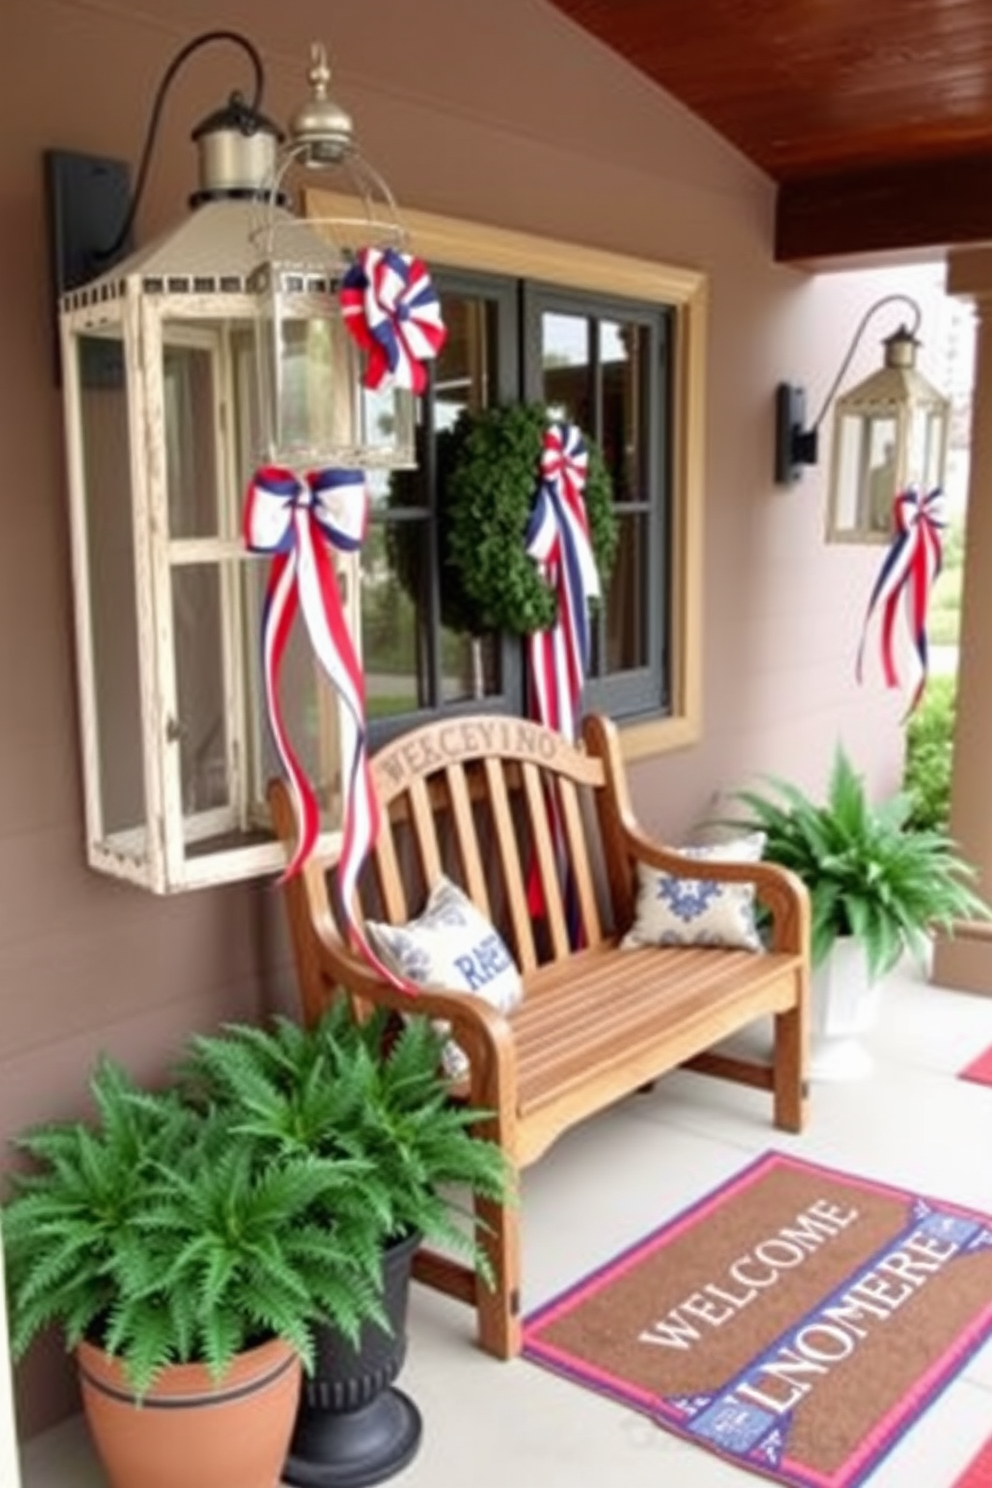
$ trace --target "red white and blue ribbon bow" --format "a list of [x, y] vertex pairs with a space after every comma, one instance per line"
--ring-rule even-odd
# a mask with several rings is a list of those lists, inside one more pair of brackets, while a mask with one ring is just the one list
[[899, 678], [896, 657], [896, 622], [902, 600], [913, 646], [920, 662], [920, 676], [907, 711], [907, 716], [913, 712], [922, 697], [928, 677], [928, 648], [926, 621], [932, 587], [942, 568], [942, 491], [936, 488], [924, 497], [911, 488], [896, 495], [893, 505], [895, 532], [882, 564], [869, 600], [857, 660], [857, 677], [860, 682], [869, 622], [877, 606], [881, 608], [881, 657], [887, 687], [899, 687]]
[[369, 353], [363, 381], [369, 389], [402, 388], [420, 394], [426, 385], [425, 361], [437, 356], [448, 336], [441, 317], [440, 301], [422, 261], [393, 248], [369, 248], [360, 249], [343, 279], [339, 297], [346, 326], [361, 349]]
[[528, 638], [533, 711], [537, 719], [574, 742], [577, 737], [581, 696], [589, 661], [590, 645], [589, 601], [600, 596], [600, 581], [591, 542], [584, 493], [589, 457], [581, 432], [573, 424], [555, 423], [544, 434], [540, 471], [540, 486], [525, 538], [527, 554], [537, 562], [545, 579], [556, 592], [558, 604], [557, 620], [551, 629], [535, 631]]
[[[539, 721], [573, 742], [577, 740], [582, 692], [590, 655], [589, 601], [602, 593], [591, 541], [584, 495], [589, 455], [580, 431], [573, 424], [553, 423], [544, 434], [540, 466], [540, 484], [525, 538], [527, 554], [536, 562], [557, 596], [557, 618], [549, 629], [532, 632], [528, 638], [531, 713]], [[558, 870], [564, 882], [569, 933], [574, 949], [581, 944], [577, 901], [567, 862], [560, 811], [557, 797], [551, 794], [547, 802]], [[528, 905], [535, 917], [545, 913], [545, 900], [535, 863], [531, 865], [528, 882]]]
[[379, 811], [367, 760], [363, 672], [346, 620], [335, 573], [333, 550], [357, 551], [364, 540], [368, 514], [368, 491], [362, 471], [320, 468], [301, 478], [289, 469], [265, 467], [256, 472], [248, 492], [243, 524], [245, 542], [250, 551], [272, 555], [262, 623], [263, 671], [269, 723], [290, 788], [298, 825], [297, 843], [283, 877], [298, 873], [314, 849], [320, 830], [319, 808], [314, 790], [290, 742], [279, 699], [280, 668], [295, 615], [300, 609], [317, 659], [343, 702], [340, 718], [344, 812], [342, 849], [338, 865], [338, 890], [352, 942], [379, 974], [409, 993], [417, 989], [381, 964], [354, 922], [351, 908], [359, 871], [378, 835]]

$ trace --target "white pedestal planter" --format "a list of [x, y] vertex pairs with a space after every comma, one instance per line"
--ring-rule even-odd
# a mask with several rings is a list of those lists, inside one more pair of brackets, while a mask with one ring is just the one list
[[877, 984], [870, 986], [863, 950], [857, 940], [840, 938], [826, 961], [814, 970], [812, 980], [811, 1056], [810, 1077], [817, 1080], [851, 1080], [865, 1077], [873, 1067], [872, 1056], [861, 1039], [877, 1023], [880, 990]]

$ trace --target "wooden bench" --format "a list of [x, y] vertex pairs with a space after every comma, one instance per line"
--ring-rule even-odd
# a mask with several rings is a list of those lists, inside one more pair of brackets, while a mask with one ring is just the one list
[[[446, 1020], [472, 1063], [467, 1099], [493, 1113], [484, 1131], [503, 1147], [518, 1171], [538, 1158], [562, 1132], [682, 1064], [771, 1092], [775, 1125], [798, 1133], [804, 1120], [809, 954], [809, 911], [806, 891], [793, 875], [771, 864], [706, 863], [706, 878], [752, 883], [773, 917], [767, 952], [688, 946], [620, 950], [617, 941], [633, 922], [638, 862], [697, 879], [700, 864], [648, 839], [633, 816], [616, 727], [602, 716], [586, 718], [581, 749], [524, 719], [481, 715], [427, 725], [393, 741], [373, 758], [372, 771], [385, 822], [361, 887], [359, 913], [399, 925], [420, 913], [429, 888], [443, 872], [460, 884], [513, 948], [525, 984], [524, 1003], [507, 1019], [475, 995], [424, 993], [415, 1010]], [[373, 1003], [409, 1012], [412, 998], [379, 979], [343, 939], [325, 874], [331, 863], [314, 859], [285, 888], [305, 1020], [315, 1019], [335, 995], [349, 995], [359, 1011]], [[493, 1291], [480, 1282], [472, 1269], [447, 1258], [421, 1252], [415, 1268], [418, 1277], [476, 1307], [481, 1346], [504, 1358], [520, 1347], [520, 1258], [518, 1208], [479, 1201], [497, 1285]], [[572, 951], [545, 795], [554, 783], [584, 948]], [[767, 1065], [714, 1050], [713, 1046], [767, 1014], [774, 1017], [774, 1045]], [[276, 830], [288, 845], [296, 833], [288, 793], [278, 781], [269, 790]], [[541, 878], [545, 912], [536, 922], [528, 908], [527, 881], [533, 871]]]

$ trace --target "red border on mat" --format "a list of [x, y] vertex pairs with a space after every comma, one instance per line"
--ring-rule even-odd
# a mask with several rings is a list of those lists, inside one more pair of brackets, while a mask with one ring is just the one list
[[[693, 1441], [659, 1399], [644, 1400], [644, 1392], [577, 1361], [533, 1336], [538, 1329], [610, 1278], [631, 1268], [644, 1253], [657, 1249], [732, 1196], [735, 1191], [749, 1187], [775, 1166], [817, 1171], [867, 1190], [911, 1201], [921, 1198], [949, 1212], [987, 1221], [989, 1216], [967, 1205], [921, 1194], [913, 1190], [777, 1150], [768, 1150], [676, 1215], [525, 1316], [523, 1357], [651, 1416], [676, 1436]], [[745, 1461], [708, 1443], [694, 1443], [723, 1460], [792, 1488], [859, 1488], [898, 1444], [924, 1411], [946, 1388], [992, 1333], [992, 1300], [922, 1373], [906, 1397], [891, 1407], [836, 1473], [828, 1478], [785, 1455], [776, 1469]], [[992, 1478], [981, 1477], [956, 1483], [952, 1488], [992, 1488]]]
[[959, 1078], [970, 1080], [981, 1084], [992, 1085], [992, 1045], [980, 1055], [963, 1068], [959, 1073]]
[[961, 1476], [955, 1480], [953, 1488], [992, 1488], [992, 1438], [990, 1438], [969, 1464]]

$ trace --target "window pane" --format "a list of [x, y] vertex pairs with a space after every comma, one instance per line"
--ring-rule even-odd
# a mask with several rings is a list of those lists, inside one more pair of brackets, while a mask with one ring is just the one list
[[496, 319], [497, 307], [495, 302], [450, 294], [442, 294], [442, 312], [448, 332], [447, 340], [437, 361], [434, 388], [434, 427], [439, 432], [452, 427], [463, 408], [480, 409], [497, 401], [496, 355], [497, 351]]
[[554, 417], [573, 422], [590, 435], [597, 429], [592, 400], [591, 327], [587, 317], [545, 311], [541, 317], [541, 360], [543, 389], [541, 397]]
[[[649, 658], [649, 585], [648, 581], [649, 519], [647, 513], [627, 513], [620, 516], [618, 549], [608, 589], [598, 673], [626, 671], [647, 666]], [[657, 584], [653, 603], [660, 606], [662, 586]]]
[[473, 637], [444, 628], [441, 633], [442, 696], [445, 702], [477, 700], [500, 692], [500, 658], [497, 638], [492, 635]]
[[602, 375], [601, 448], [613, 478], [614, 498], [618, 503], [644, 499], [647, 491], [646, 442], [642, 426], [643, 390], [645, 383], [648, 334], [644, 326], [603, 320], [599, 326]]
[[411, 712], [430, 705], [428, 681], [427, 626], [431, 531], [427, 518], [371, 522], [362, 553], [361, 624], [368, 718]]

